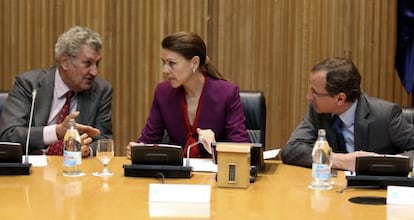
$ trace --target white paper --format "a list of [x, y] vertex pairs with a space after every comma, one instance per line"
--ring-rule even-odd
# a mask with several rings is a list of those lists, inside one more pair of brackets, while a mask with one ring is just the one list
[[[191, 170], [194, 172], [213, 172], [217, 173], [218, 167], [217, 169], [217, 164], [214, 164], [213, 160], [211, 159], [190, 158], [189, 161], [190, 159], [189, 167], [190, 165], [193, 169]], [[183, 159], [183, 164], [186, 165], [186, 159], [187, 158]]]
[[170, 218], [174, 217], [181, 218], [210, 218], [210, 203], [177, 203], [157, 202], [149, 202], [149, 213], [150, 217], [166, 217]]
[[204, 185], [182, 184], [149, 184], [149, 202], [158, 202], [181, 203], [210, 203], [211, 187], [210, 185]]
[[356, 176], [356, 173], [352, 171], [344, 171], [345, 176]]
[[263, 152], [263, 158], [264, 160], [269, 159], [275, 158], [279, 153], [280, 151], [280, 149], [271, 149], [273, 150], [268, 150]]
[[413, 206], [407, 205], [395, 205], [390, 204], [386, 205], [387, 214], [386, 219], [389, 220], [398, 220], [413, 219], [414, 213], [414, 211]]
[[[29, 163], [33, 164], [32, 165], [32, 167], [43, 167], [47, 166], [47, 157], [44, 155], [29, 155]], [[23, 154], [22, 158], [22, 161], [25, 161], [25, 156]]]
[[398, 186], [388, 186], [387, 189], [387, 204], [406, 205], [414, 205], [414, 187]]

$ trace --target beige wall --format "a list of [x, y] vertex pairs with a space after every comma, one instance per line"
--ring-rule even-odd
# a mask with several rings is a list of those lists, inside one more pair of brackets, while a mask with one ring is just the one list
[[147, 117], [156, 83], [163, 80], [159, 55], [161, 39], [168, 33], [183, 30], [196, 32], [204, 38], [208, 45], [208, 52], [211, 60], [228, 79], [240, 85], [241, 89], [265, 91], [268, 114], [267, 129], [267, 148], [279, 148], [285, 143], [290, 133], [300, 121], [307, 107], [305, 96], [308, 90], [308, 72], [314, 63], [330, 56], [344, 56], [351, 57], [359, 68], [363, 78], [363, 89], [369, 94], [407, 106], [411, 106], [411, 97], [405, 93], [394, 70], [394, 58], [396, 19], [396, 0], [190, 0], [8, 0], [0, 0], [0, 90], [10, 90], [16, 74], [34, 68], [46, 68], [54, 64], [54, 44], [58, 35], [73, 25], [88, 26], [101, 33], [104, 42], [103, 57], [100, 67], [100, 76], [111, 82], [114, 87], [113, 110], [113, 126], [118, 155], [123, 155], [126, 143], [138, 137]]

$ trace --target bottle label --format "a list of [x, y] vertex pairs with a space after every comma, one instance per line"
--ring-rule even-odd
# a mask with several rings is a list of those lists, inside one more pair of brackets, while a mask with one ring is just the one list
[[325, 164], [319, 164], [313, 163], [312, 166], [312, 174], [314, 178], [319, 180], [322, 181], [329, 181], [330, 179], [331, 172], [330, 171], [330, 166]]
[[68, 151], [64, 151], [63, 156], [63, 165], [65, 166], [72, 167], [78, 165], [80, 165], [82, 160], [81, 159], [81, 152], [77, 151], [77, 152]]

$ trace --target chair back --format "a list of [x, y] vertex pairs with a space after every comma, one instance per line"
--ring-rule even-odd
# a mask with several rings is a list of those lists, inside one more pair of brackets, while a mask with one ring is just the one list
[[8, 96], [8, 92], [6, 91], [0, 91], [0, 113], [1, 113], [3, 106]]
[[412, 123], [410, 124], [414, 124], [414, 108], [410, 107], [403, 107], [402, 112], [402, 117], [408, 121], [406, 122]]
[[265, 147], [266, 123], [266, 107], [265, 98], [262, 91], [255, 91], [241, 90], [240, 93], [241, 102], [243, 110], [246, 120], [245, 124], [249, 135], [250, 141], [253, 143], [261, 143], [264, 149]]

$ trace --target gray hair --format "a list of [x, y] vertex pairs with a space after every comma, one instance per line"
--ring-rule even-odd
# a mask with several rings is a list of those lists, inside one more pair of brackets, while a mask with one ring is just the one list
[[102, 45], [101, 39], [99, 34], [91, 29], [77, 26], [71, 28], [59, 36], [55, 46], [55, 58], [57, 63], [60, 64], [60, 56], [64, 53], [72, 57], [76, 57], [78, 55], [80, 47], [83, 45], [87, 45], [98, 51], [101, 49]]

